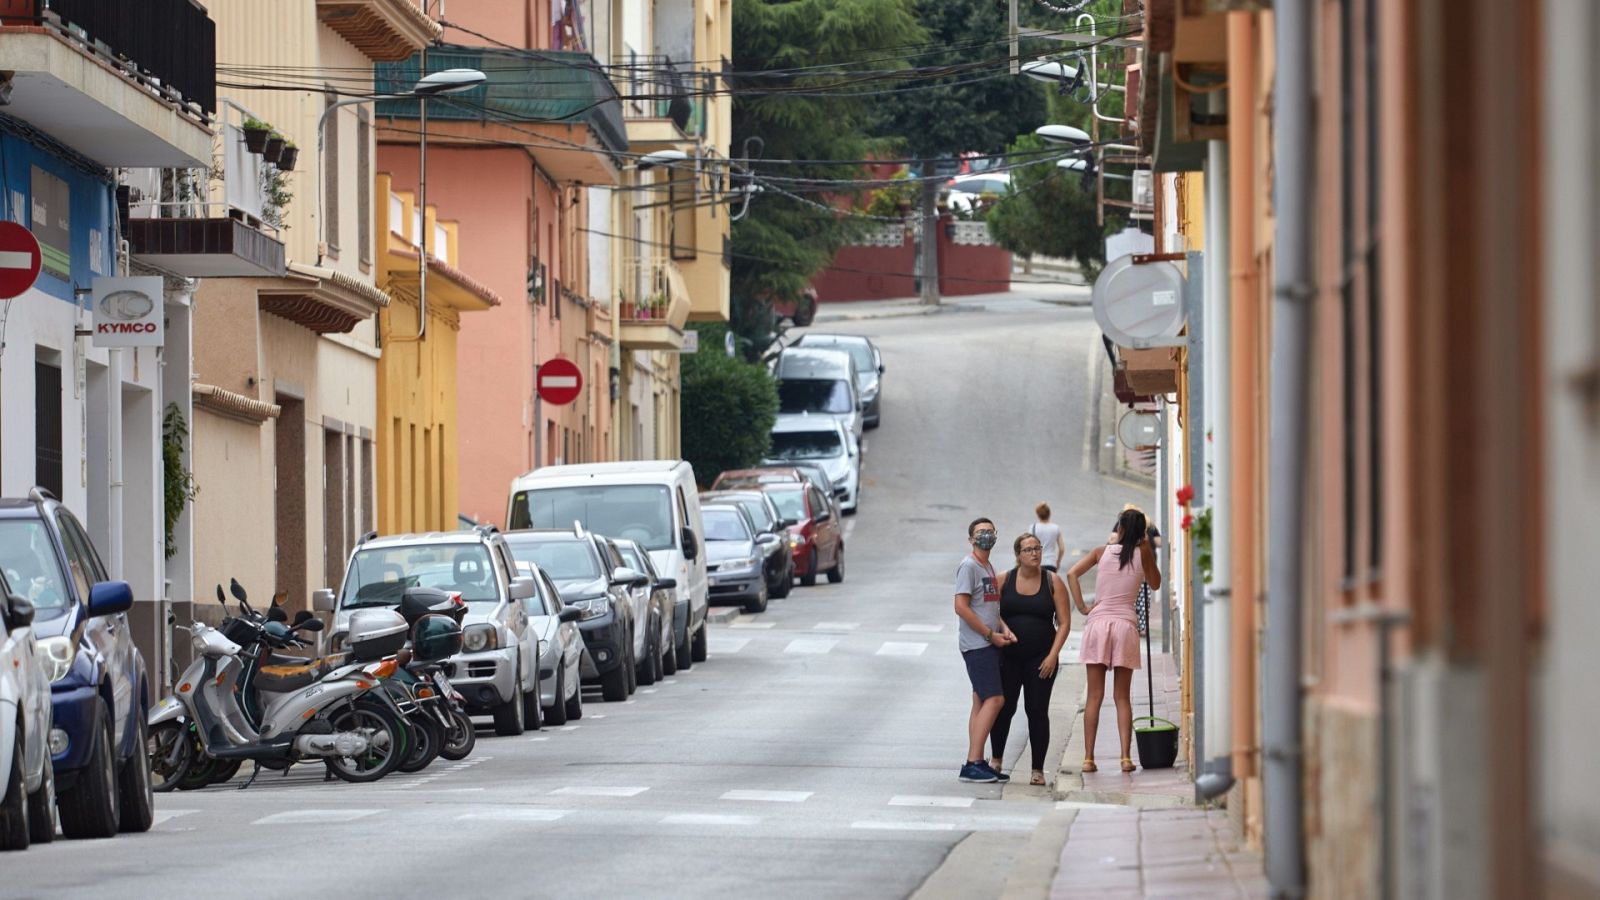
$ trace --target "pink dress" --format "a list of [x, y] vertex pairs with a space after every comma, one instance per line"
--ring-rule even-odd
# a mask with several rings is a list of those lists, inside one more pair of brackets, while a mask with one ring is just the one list
[[1110, 544], [1103, 551], [1097, 565], [1095, 601], [1086, 619], [1079, 654], [1081, 663], [1140, 669], [1140, 655], [1136, 605], [1138, 592], [1143, 579], [1143, 572], [1140, 548], [1135, 548], [1129, 566], [1123, 567], [1119, 564], [1120, 545]]

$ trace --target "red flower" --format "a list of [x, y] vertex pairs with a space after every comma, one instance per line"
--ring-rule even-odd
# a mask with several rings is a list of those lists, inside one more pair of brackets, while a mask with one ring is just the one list
[[1187, 507], [1194, 498], [1195, 492], [1192, 485], [1186, 484], [1177, 490], [1176, 495], [1176, 499], [1180, 506]]
[[1183, 530], [1186, 530], [1190, 529], [1194, 522], [1194, 518], [1192, 514], [1186, 514], [1181, 521], [1180, 525]]

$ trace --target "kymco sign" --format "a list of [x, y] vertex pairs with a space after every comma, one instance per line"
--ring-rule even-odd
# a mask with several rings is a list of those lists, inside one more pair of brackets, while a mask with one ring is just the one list
[[164, 280], [158, 276], [95, 278], [92, 283], [93, 340], [95, 346], [111, 348], [155, 346], [162, 346], [164, 341]]

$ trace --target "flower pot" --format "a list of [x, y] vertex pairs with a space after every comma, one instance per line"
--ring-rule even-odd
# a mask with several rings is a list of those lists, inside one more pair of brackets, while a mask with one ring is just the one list
[[285, 139], [278, 135], [272, 135], [267, 140], [262, 151], [263, 160], [275, 164], [279, 162], [282, 152], [286, 144]]
[[271, 134], [270, 129], [260, 128], [244, 128], [243, 132], [248, 152], [258, 154], [262, 153]]
[[282, 171], [293, 171], [296, 164], [299, 151], [298, 147], [286, 145], [281, 152], [277, 164], [278, 168]]

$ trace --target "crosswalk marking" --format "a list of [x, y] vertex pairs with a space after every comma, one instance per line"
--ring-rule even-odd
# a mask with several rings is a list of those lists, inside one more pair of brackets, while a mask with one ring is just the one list
[[738, 652], [749, 643], [750, 638], [730, 638], [713, 636], [708, 639], [708, 648], [710, 652], [722, 654], [733, 654]]
[[[568, 724], [570, 725], [558, 726], [557, 730], [570, 732], [578, 729], [582, 726], [574, 724]], [[593, 714], [589, 714], [593, 717], [598, 717]]]
[[566, 786], [551, 792], [557, 795], [608, 797], [632, 797], [647, 791], [649, 787], [619, 786]]
[[813, 627], [813, 630], [822, 631], [847, 631], [854, 630], [860, 627], [860, 623], [850, 622], [820, 622]]
[[729, 790], [721, 796], [721, 800], [772, 802], [802, 802], [814, 795], [810, 791], [746, 790]]
[[570, 810], [524, 807], [520, 808], [509, 808], [487, 809], [467, 813], [457, 816], [455, 820], [522, 821], [556, 821], [569, 814]]
[[744, 826], [760, 824], [761, 820], [759, 816], [743, 815], [691, 814], [675, 814], [666, 816], [661, 820], [661, 824], [674, 825], [721, 825]]
[[904, 820], [889, 821], [879, 820], [859, 820], [851, 823], [850, 827], [855, 829], [920, 831], [949, 831], [955, 829], [955, 824], [950, 822], [939, 822]]
[[657, 692], [657, 688], [642, 688], [637, 692], [643, 694], [651, 694]]
[[586, 718], [597, 720], [606, 718], [606, 714], [594, 713], [589, 713]]
[[925, 651], [928, 645], [921, 642], [884, 642], [874, 655], [897, 656], [919, 656]]
[[902, 624], [896, 630], [900, 632], [927, 633], [938, 633], [944, 630], [944, 625], [940, 624]]
[[194, 813], [200, 811], [195, 809], [168, 809], [155, 811], [153, 820], [152, 827], [160, 825], [174, 818]]
[[887, 805], [894, 806], [935, 807], [950, 808], [970, 808], [975, 800], [971, 797], [914, 795], [895, 795]]
[[384, 812], [378, 809], [347, 809], [307, 809], [286, 811], [268, 815], [254, 821], [253, 825], [286, 824], [335, 823], [349, 822]]
[[804, 654], [824, 654], [829, 653], [837, 643], [836, 639], [800, 638], [790, 641], [784, 650], [785, 653]]
[[728, 627], [738, 629], [771, 629], [775, 627], [776, 622], [767, 622], [743, 620], [736, 620]]

